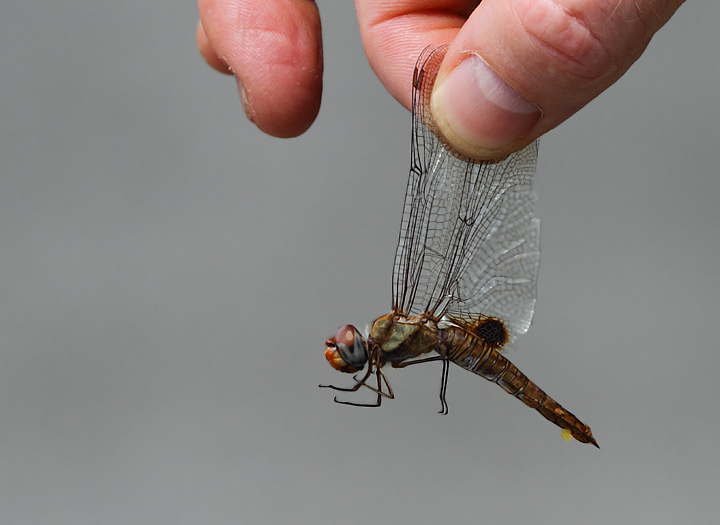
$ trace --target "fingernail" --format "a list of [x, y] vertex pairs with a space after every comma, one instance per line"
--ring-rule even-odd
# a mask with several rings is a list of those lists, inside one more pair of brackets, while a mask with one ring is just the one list
[[248, 102], [247, 95], [244, 85], [240, 79], [240, 78], [236, 76], [236, 82], [242, 105], [248, 119], [252, 122], [254, 122], [253, 113]]
[[540, 118], [542, 114], [541, 110], [523, 97], [507, 84], [478, 56], [471, 55], [459, 64], [434, 91], [431, 100], [432, 113], [438, 127], [448, 141], [464, 154], [474, 158], [493, 159], [508, 153], [508, 148], [524, 135]]

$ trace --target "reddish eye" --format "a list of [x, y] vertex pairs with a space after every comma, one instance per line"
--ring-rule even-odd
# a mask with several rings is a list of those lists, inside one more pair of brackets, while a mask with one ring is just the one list
[[338, 345], [343, 344], [347, 346], [352, 346], [354, 342], [357, 331], [355, 327], [351, 325], [345, 325], [338, 330], [333, 338], [334, 342]]

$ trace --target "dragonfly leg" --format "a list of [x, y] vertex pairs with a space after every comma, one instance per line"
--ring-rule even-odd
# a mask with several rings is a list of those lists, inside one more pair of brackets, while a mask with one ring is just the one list
[[[353, 378], [356, 382], [354, 386], [350, 388], [337, 387], [333, 385], [318, 385], [322, 388], [330, 388], [338, 391], [349, 392], [354, 392], [358, 390], [363, 386], [378, 394], [376, 403], [372, 404], [358, 403], [346, 401], [342, 401], [335, 397], [334, 402], [351, 406], [366, 407], [377, 407], [381, 406], [381, 402], [383, 397], [394, 399], [394, 394], [390, 385], [386, 377], [381, 368], [377, 367], [373, 370], [370, 366], [364, 377], [359, 381], [355, 375]], [[377, 389], [367, 384], [369, 378], [374, 370], [377, 380]], [[383, 382], [388, 391], [387, 394], [383, 389]]]
[[442, 358], [443, 364], [442, 377], [441, 381], [440, 398], [442, 407], [440, 413], [444, 415], [448, 415], [448, 406], [445, 398], [447, 389], [447, 385], [449, 372], [449, 360], [446, 358]]
[[[366, 378], [363, 378], [363, 381], [358, 381], [357, 388], [360, 386], [364, 386], [370, 390], [378, 394], [379, 400], [380, 396], [385, 397], [390, 399], [394, 399], [394, 394], [390, 385], [382, 369], [378, 368], [376, 369], [377, 383], [379, 387], [375, 388], [369, 385], [365, 382]], [[389, 393], [384, 392], [382, 386], [383, 382]], [[353, 389], [347, 389], [348, 391]], [[354, 378], [356, 381], [358, 380]]]
[[[381, 396], [385, 397], [389, 399], [394, 399], [394, 394], [389, 382], [382, 369], [378, 368], [376, 373], [378, 386], [377, 390], [373, 389], [367, 385], [364, 385], [371, 390], [375, 391], [379, 394], [378, 401], [379, 402]], [[384, 392], [382, 386], [383, 382], [388, 392]]]
[[436, 361], [442, 361], [443, 365], [440, 394], [441, 406], [439, 413], [444, 415], [448, 414], [448, 406], [445, 398], [446, 394], [449, 371], [449, 361], [447, 357], [443, 356], [435, 356], [421, 359], [404, 362], [396, 365], [394, 363], [393, 367], [398, 368], [403, 368], [411, 365]]
[[379, 407], [380, 405], [380, 401], [381, 397], [379, 395], [377, 403], [376, 401], [376, 404], [369, 404], [357, 403], [346, 401], [337, 400], [339, 399], [336, 397], [334, 398], [334, 402], [339, 404], [343, 404], [351, 406], [362, 407]]
[[446, 358], [439, 356], [431, 357], [409, 361], [404, 362], [399, 364], [392, 364], [393, 368], [403, 368], [411, 365], [424, 363], [436, 361], [441, 360], [446, 361]]
[[[322, 388], [328, 388], [333, 389], [338, 391], [349, 392], [354, 392], [358, 390], [361, 386], [365, 385], [366, 382], [374, 370], [370, 366], [364, 377], [360, 380], [357, 379], [357, 376], [353, 376], [353, 379], [357, 382], [354, 386], [349, 388], [339, 387], [332, 385], [328, 385], [320, 384], [319, 387]], [[371, 388], [372, 391], [372, 387], [367, 387]]]
[[334, 402], [347, 405], [361, 407], [377, 407], [381, 406], [382, 393], [380, 390], [380, 370], [378, 367], [376, 374], [378, 381], [378, 390], [370, 386], [366, 383], [373, 371], [372, 367], [369, 367], [368, 371], [362, 379], [363, 380], [358, 380], [356, 376], [352, 377], [357, 383], [351, 388], [341, 388], [330, 385], [325, 386], [340, 391], [353, 392], [359, 390], [362, 385], [373, 391], [378, 392], [378, 396], [375, 404], [358, 403], [338, 400], [337, 395], [334, 399]]

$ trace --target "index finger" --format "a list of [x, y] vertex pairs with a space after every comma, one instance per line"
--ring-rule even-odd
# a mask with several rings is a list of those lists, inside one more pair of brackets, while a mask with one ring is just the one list
[[198, 37], [199, 46], [209, 65], [221, 70], [225, 65], [235, 74], [244, 108], [248, 116], [262, 131], [277, 137], [292, 137], [302, 134], [316, 118], [320, 105], [323, 65], [319, 14], [314, 2], [306, 0], [198, 0], [202, 33]]

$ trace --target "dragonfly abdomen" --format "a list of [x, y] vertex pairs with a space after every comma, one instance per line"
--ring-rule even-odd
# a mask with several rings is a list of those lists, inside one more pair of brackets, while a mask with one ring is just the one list
[[519, 399], [528, 406], [536, 410], [547, 419], [563, 429], [567, 429], [577, 441], [598, 446], [589, 427], [581, 422], [571, 413], [565, 409], [528, 378], [511, 362], [500, 353], [499, 348], [486, 342], [481, 338], [458, 327], [453, 326], [440, 330], [438, 349], [439, 353], [463, 368], [473, 372], [497, 384], [510, 394]]

